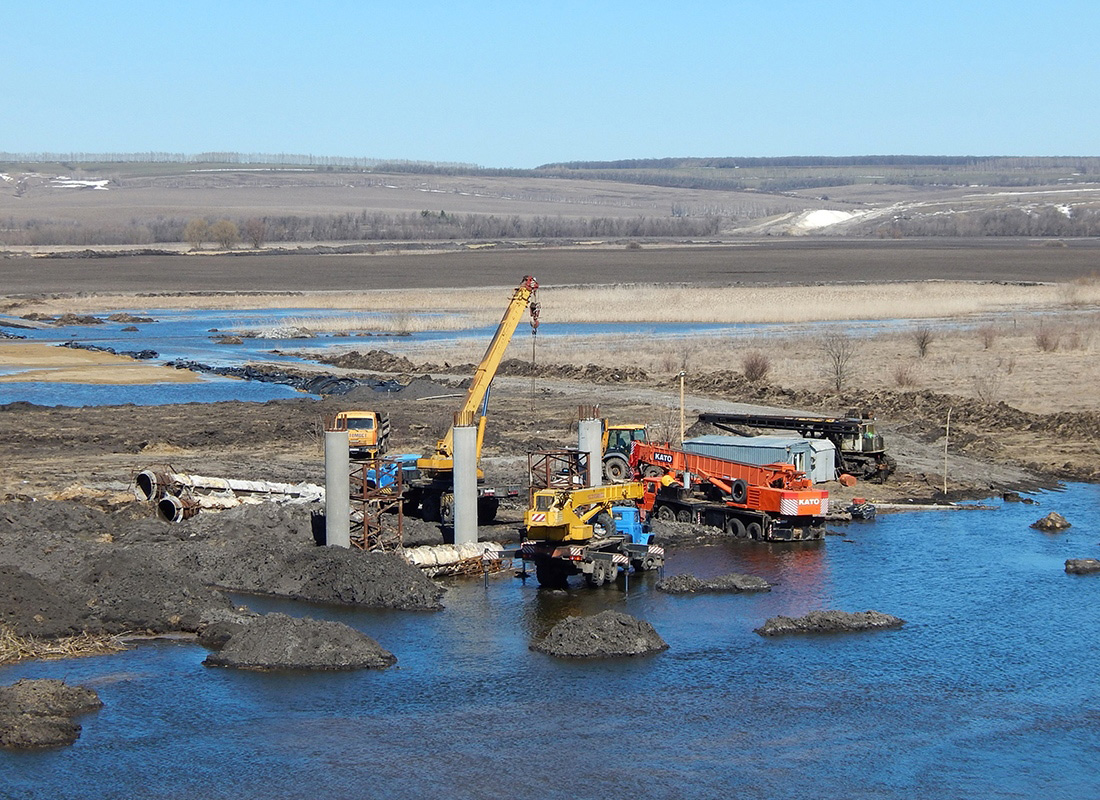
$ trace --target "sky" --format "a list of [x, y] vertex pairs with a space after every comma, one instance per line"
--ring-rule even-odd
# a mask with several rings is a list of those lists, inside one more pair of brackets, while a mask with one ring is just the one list
[[333, 1], [68, 2], [0, 0], [0, 152], [262, 152], [471, 163], [483, 166], [528, 168], [549, 162], [663, 157], [904, 154], [917, 155], [1100, 156], [1100, 4], [1092, 0], [904, 0], [729, 0], [725, 2], [633, 2]]

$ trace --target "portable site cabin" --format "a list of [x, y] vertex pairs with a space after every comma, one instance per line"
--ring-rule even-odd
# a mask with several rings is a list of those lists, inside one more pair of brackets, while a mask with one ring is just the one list
[[835, 480], [837, 476], [835, 445], [829, 440], [773, 436], [744, 437], [720, 435], [707, 435], [684, 441], [683, 446], [684, 451], [745, 463], [760, 465], [775, 463], [788, 463], [807, 474], [813, 483], [818, 483]]

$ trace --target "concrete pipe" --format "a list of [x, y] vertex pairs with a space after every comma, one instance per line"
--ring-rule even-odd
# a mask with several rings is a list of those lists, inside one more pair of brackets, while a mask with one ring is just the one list
[[157, 502], [158, 517], [167, 522], [177, 523], [195, 516], [200, 510], [200, 504], [193, 500], [172, 495], [166, 495]]
[[140, 472], [135, 476], [134, 485], [134, 494], [138, 500], [147, 501], [153, 501], [164, 495], [167, 488], [172, 482], [170, 476], [166, 474], [147, 469]]

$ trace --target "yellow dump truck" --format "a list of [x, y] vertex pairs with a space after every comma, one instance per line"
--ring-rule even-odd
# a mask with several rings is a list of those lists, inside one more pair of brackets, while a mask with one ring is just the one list
[[390, 428], [388, 414], [367, 410], [348, 410], [337, 413], [335, 419], [335, 430], [348, 430], [349, 442], [349, 456], [354, 459], [374, 459], [382, 457], [387, 450]]

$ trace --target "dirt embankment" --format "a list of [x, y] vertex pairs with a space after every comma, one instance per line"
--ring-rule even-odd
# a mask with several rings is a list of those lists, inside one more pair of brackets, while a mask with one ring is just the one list
[[68, 501], [9, 502], [0, 506], [0, 576], [6, 591], [0, 598], [0, 620], [20, 636], [54, 638], [75, 633], [196, 632], [234, 608], [222, 590], [267, 594], [316, 602], [416, 610], [438, 610], [443, 590], [395, 555], [316, 547], [311, 530], [309, 509], [273, 505], [247, 506], [173, 525], [149, 518], [134, 518], [135, 509], [111, 514]]

